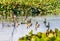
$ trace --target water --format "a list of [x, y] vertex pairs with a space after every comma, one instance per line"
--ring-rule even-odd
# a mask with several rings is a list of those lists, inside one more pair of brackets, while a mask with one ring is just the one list
[[[50, 29], [52, 29], [54, 31], [55, 28], [58, 28], [60, 31], [60, 16], [48, 16], [50, 17], [47, 16], [45, 17], [33, 17], [32, 20], [32, 26], [31, 27], [27, 29], [26, 26], [26, 24], [20, 24], [19, 26], [14, 29], [13, 25], [12, 27], [11, 24], [13, 23], [9, 22], [4, 22], [5, 24], [4, 28], [2, 30], [2, 22], [0, 22], [0, 41], [18, 41], [19, 37], [22, 37], [26, 35], [26, 33], [27, 35], [30, 30], [33, 30], [33, 33], [36, 34], [39, 32], [41, 32], [45, 33], [47, 28], [45, 26], [43, 23], [44, 19], [46, 18], [47, 19], [47, 23], [50, 22]], [[37, 20], [40, 25], [38, 29], [37, 30], [36, 32], [35, 28], [35, 23]], [[13, 28], [14, 30], [13, 37], [12, 36]], [[10, 26], [8, 28], [7, 24], [9, 24]], [[31, 18], [31, 17], [30, 16], [30, 18]], [[19, 21], [19, 23], [20, 23], [20, 22]]]

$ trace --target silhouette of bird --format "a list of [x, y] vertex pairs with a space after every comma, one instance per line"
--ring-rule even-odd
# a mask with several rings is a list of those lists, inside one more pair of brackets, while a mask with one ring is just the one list
[[46, 23], [46, 18], [43, 22], [46, 26], [47, 21]]

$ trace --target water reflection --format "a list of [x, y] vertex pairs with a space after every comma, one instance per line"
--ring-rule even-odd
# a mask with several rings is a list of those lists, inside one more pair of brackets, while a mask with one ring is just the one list
[[[60, 17], [35, 17], [35, 18], [31, 18], [31, 23], [32, 23], [32, 26], [30, 26], [30, 28], [27, 29], [27, 27], [26, 24], [21, 24], [22, 21], [21, 21], [21, 19], [18, 19], [18, 21], [17, 24], [19, 24], [18, 26], [16, 26], [16, 29], [14, 30], [13, 41], [16, 41], [16, 39], [18, 39], [19, 37], [21, 37], [29, 33], [28, 33], [30, 30], [33, 30], [33, 33], [36, 34], [37, 32], [44, 32], [45, 33], [47, 29], [49, 28], [50, 29], [54, 30], [56, 28], [60, 29]], [[1, 38], [1, 37], [6, 37], [5, 39], [7, 38], [7, 39], [10, 39], [12, 32], [14, 28], [14, 26], [12, 26], [12, 22], [5, 22], [5, 21], [0, 22], [0, 36], [1, 36], [0, 39], [2, 40], [3, 38]], [[37, 28], [37, 30], [35, 30], [36, 20], [38, 23], [37, 24], [41, 25]], [[43, 23], [44, 22], [44, 20], [46, 18], [46, 27], [45, 24]], [[1, 28], [4, 28], [1, 30]], [[45, 28], [48, 27], [48, 28]], [[5, 36], [2, 35], [5, 35]], [[7, 37], [6, 36], [7, 36]], [[8, 38], [9, 37], [9, 38]]]

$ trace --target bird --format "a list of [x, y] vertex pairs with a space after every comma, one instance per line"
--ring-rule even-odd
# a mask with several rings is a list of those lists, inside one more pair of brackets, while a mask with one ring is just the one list
[[47, 23], [49, 24], [45, 26], [48, 28], [49, 31], [50, 26], [50, 22]]
[[37, 29], [38, 27], [39, 29], [39, 25], [38, 22], [36, 22], [35, 27], [36, 31]]
[[29, 19], [26, 24], [27, 24], [27, 28], [30, 28], [28, 27], [32, 26], [31, 19]]
[[46, 23], [46, 18], [43, 22], [46, 26], [47, 21]]

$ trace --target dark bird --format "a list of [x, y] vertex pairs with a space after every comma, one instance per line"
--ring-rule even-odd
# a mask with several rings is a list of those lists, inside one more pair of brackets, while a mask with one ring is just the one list
[[47, 26], [46, 24], [46, 29], [47, 27], [49, 31], [50, 25], [49, 21]]
[[46, 26], [46, 18], [43, 22]]

